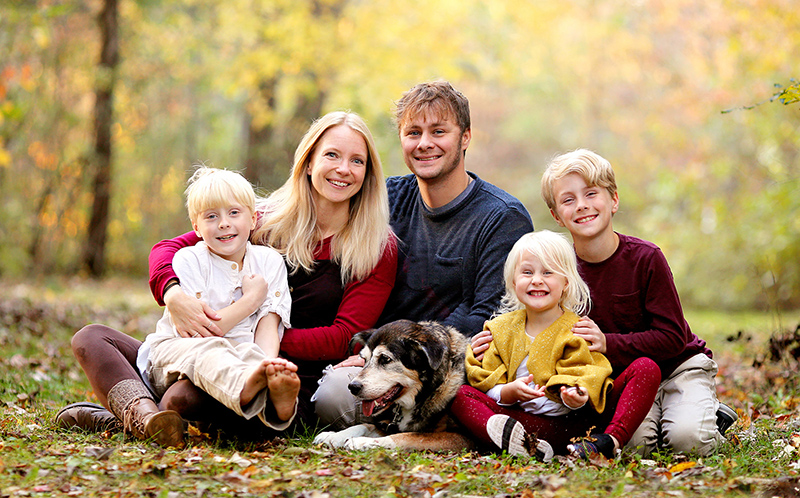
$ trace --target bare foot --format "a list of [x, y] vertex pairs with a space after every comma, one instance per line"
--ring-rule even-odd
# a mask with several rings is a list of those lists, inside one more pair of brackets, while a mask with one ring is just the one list
[[279, 420], [284, 421], [290, 419], [293, 414], [300, 387], [300, 380], [296, 373], [298, 367], [291, 362], [281, 358], [276, 358], [269, 363], [266, 368], [267, 378], [268, 379], [269, 399], [272, 403]]
[[245, 406], [251, 402], [258, 394], [262, 390], [268, 387], [268, 375], [267, 368], [271, 365], [269, 360], [265, 360], [253, 370], [246, 381], [240, 394], [240, 406]]

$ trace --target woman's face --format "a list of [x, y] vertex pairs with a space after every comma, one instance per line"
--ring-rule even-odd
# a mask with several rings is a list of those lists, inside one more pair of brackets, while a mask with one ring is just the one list
[[361, 190], [367, 170], [368, 157], [368, 149], [365, 141], [361, 135], [346, 125], [337, 125], [326, 130], [319, 139], [312, 152], [307, 169], [307, 174], [310, 178], [313, 187], [312, 194], [319, 208], [329, 208], [348, 201]]

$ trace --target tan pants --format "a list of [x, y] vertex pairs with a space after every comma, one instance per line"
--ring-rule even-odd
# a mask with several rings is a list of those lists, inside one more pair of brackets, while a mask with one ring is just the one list
[[253, 343], [240, 343], [219, 337], [213, 338], [169, 338], [151, 345], [149, 380], [158, 397], [163, 396], [169, 386], [181, 379], [187, 379], [230, 409], [247, 419], [258, 416], [265, 425], [276, 430], [284, 430], [295, 416], [284, 422], [277, 419], [268, 402], [268, 392], [265, 387], [245, 408], [240, 405], [240, 394], [248, 377], [267, 357], [260, 348]]
[[714, 452], [724, 439], [717, 429], [716, 414], [719, 404], [716, 394], [715, 378], [718, 368], [715, 362], [703, 354], [697, 354], [680, 365], [670, 377], [662, 381], [652, 408], [629, 442], [625, 447], [636, 448], [641, 455], [648, 455], [659, 446], [670, 448], [677, 452], [695, 452], [703, 457]]

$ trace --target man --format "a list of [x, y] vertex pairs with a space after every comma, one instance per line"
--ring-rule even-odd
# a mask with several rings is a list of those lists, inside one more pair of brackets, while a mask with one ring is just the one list
[[[509, 194], [466, 170], [465, 157], [471, 138], [471, 126], [468, 100], [446, 81], [420, 83], [404, 94], [397, 104], [395, 117], [404, 159], [412, 174], [387, 179], [391, 217], [390, 224], [400, 239], [397, 280], [378, 325], [398, 319], [433, 320], [453, 326], [468, 337], [482, 330], [483, 324], [499, 306], [504, 289], [503, 266], [509, 250], [522, 235], [533, 230], [531, 219], [521, 202]], [[351, 357], [326, 374], [313, 398], [316, 402], [315, 410], [322, 423], [338, 429], [354, 425], [359, 410], [346, 386], [364, 362], [358, 357]]]

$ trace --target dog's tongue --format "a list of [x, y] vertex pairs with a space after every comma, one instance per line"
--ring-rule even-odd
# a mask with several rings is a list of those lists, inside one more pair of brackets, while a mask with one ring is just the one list
[[373, 412], [375, 405], [375, 401], [373, 400], [363, 400], [362, 403], [362, 412], [365, 417], [370, 417]]

